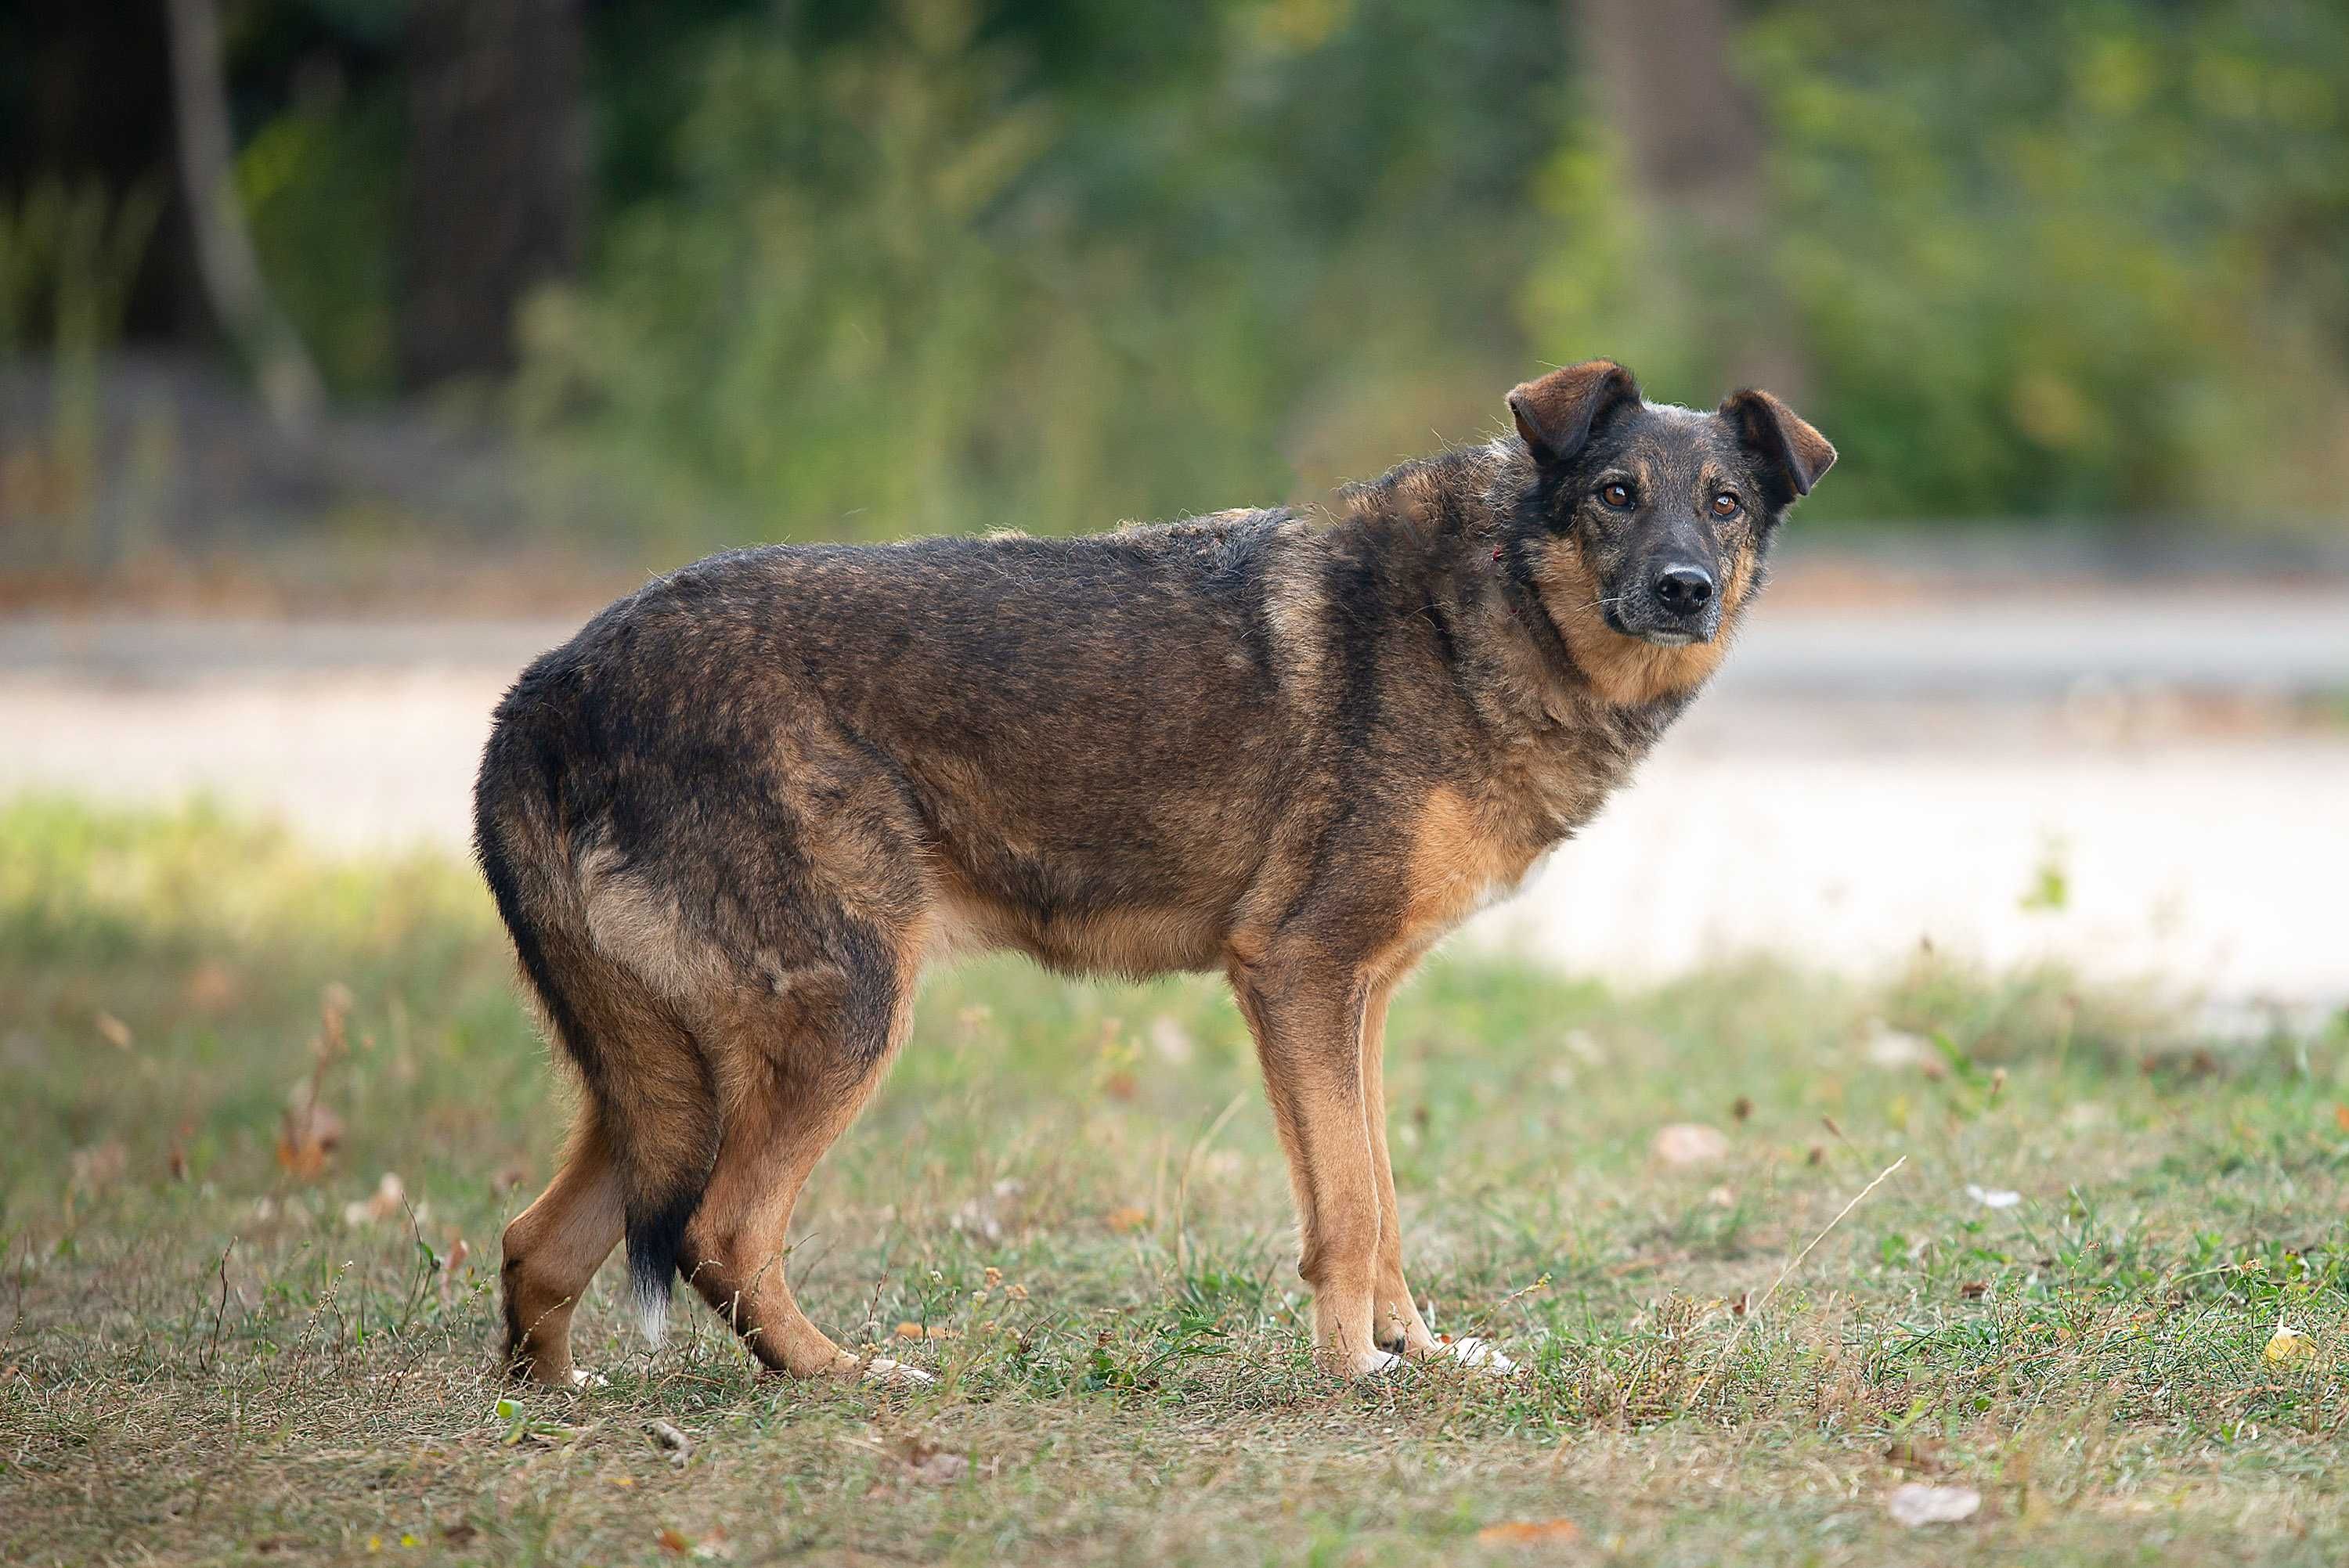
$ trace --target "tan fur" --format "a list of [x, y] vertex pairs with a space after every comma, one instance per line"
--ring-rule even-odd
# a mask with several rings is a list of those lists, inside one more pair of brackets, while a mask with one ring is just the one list
[[1602, 591], [1572, 539], [1551, 541], [1541, 552], [1537, 570], [1559, 632], [1578, 665], [1606, 701], [1619, 707], [1637, 707], [1697, 688], [1717, 669], [1728, 651], [1726, 634], [1705, 643], [1666, 647], [1616, 633], [1607, 623], [1601, 607]]
[[542, 1196], [509, 1224], [502, 1238], [503, 1290], [510, 1340], [517, 1370], [538, 1380], [566, 1387], [574, 1378], [568, 1331], [574, 1310], [600, 1264], [621, 1238], [621, 1194], [605, 1134], [594, 1118], [581, 1119], [553, 1181]]
[[726, 970], [710, 945], [691, 936], [675, 901], [620, 868], [620, 857], [614, 851], [601, 848], [582, 857], [579, 877], [588, 936], [604, 954], [637, 976], [657, 995], [673, 1003], [694, 1004], [722, 982]]

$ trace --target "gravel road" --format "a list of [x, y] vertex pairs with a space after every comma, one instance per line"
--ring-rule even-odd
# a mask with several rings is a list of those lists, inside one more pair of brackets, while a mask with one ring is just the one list
[[[1465, 939], [1506, 944], [1584, 972], [1645, 979], [1754, 952], [1858, 974], [1899, 962], [1921, 941], [2002, 965], [2050, 955], [2106, 981], [2142, 979], [2223, 999], [2330, 1006], [2348, 997], [2349, 727], [2337, 715], [2349, 684], [2349, 593], [2277, 617], [2260, 595], [2240, 591], [2035, 601], [2002, 598], [1865, 613], [1767, 602], [1722, 679], [1602, 819]], [[566, 623], [312, 624], [26, 618], [0, 622], [0, 794], [54, 788], [116, 800], [174, 800], [199, 790], [285, 819], [336, 851], [463, 843], [471, 773], [496, 695], [528, 656], [568, 634]], [[2060, 908], [2028, 896], [2053, 872], [2064, 886]]]

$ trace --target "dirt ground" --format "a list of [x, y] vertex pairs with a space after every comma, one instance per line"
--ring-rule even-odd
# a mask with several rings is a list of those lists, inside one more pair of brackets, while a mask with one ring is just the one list
[[[2338, 901], [2349, 879], [2349, 595], [2279, 622], [2252, 598], [2200, 593], [2034, 602], [1998, 594], [1955, 605], [1857, 611], [1796, 596], [1760, 618], [1722, 680], [1595, 826], [1469, 935], [1613, 977], [1663, 977], [1755, 953], [1841, 973], [1880, 971], [1925, 944], [2001, 968], [2053, 957], [2101, 982], [2148, 979], [2227, 1002], [2331, 1006], [2349, 995]], [[29, 618], [0, 625], [0, 796], [38, 788], [118, 800], [170, 800], [198, 791], [288, 820], [320, 843], [347, 850], [463, 843], [471, 774], [497, 693], [530, 655], [568, 634], [565, 622], [336, 624]]]

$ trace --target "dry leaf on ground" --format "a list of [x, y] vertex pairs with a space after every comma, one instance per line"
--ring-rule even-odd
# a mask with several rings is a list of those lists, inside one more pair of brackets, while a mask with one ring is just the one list
[[2271, 1365], [2279, 1365], [2313, 1356], [2316, 1348], [2315, 1342], [2307, 1336], [2288, 1326], [2279, 1326], [2261, 1351], [2263, 1358]]
[[1689, 1166], [1713, 1162], [1724, 1157], [1728, 1150], [1728, 1140], [1719, 1130], [1707, 1125], [1684, 1123], [1666, 1125], [1656, 1133], [1651, 1146], [1654, 1156], [1668, 1166]]
[[1488, 1545], [1529, 1545], [1566, 1542], [1578, 1536], [1578, 1528], [1573, 1521], [1562, 1517], [1537, 1521], [1507, 1522], [1486, 1526], [1476, 1532], [1479, 1543]]
[[905, 1321], [896, 1325], [894, 1331], [895, 1338], [911, 1341], [939, 1341], [959, 1338], [959, 1331], [947, 1325], [938, 1324], [926, 1326], [912, 1321]]
[[404, 1214], [406, 1205], [406, 1196], [403, 1181], [395, 1172], [384, 1172], [376, 1190], [367, 1199], [346, 1204], [344, 1214], [345, 1223], [353, 1226], [381, 1222]]
[[926, 1485], [946, 1486], [958, 1482], [969, 1472], [970, 1465], [967, 1457], [943, 1449], [923, 1438], [910, 1438], [898, 1444], [897, 1452], [914, 1480]]
[[336, 1112], [315, 1099], [309, 1084], [297, 1085], [282, 1123], [275, 1156], [282, 1169], [299, 1179], [313, 1179], [322, 1173], [343, 1137], [343, 1123]]

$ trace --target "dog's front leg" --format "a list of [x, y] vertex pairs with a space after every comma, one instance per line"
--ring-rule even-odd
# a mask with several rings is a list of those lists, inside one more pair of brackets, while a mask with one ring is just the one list
[[1316, 1357], [1329, 1370], [1350, 1377], [1372, 1373], [1395, 1366], [1399, 1358], [1377, 1346], [1373, 1335], [1373, 1301], [1377, 1284], [1381, 1218], [1360, 1045], [1365, 990], [1343, 966], [1306, 960], [1271, 958], [1234, 971], [1234, 987], [1255, 1036], [1275, 1119], [1287, 1153], [1301, 1222], [1300, 1273], [1314, 1291]]

